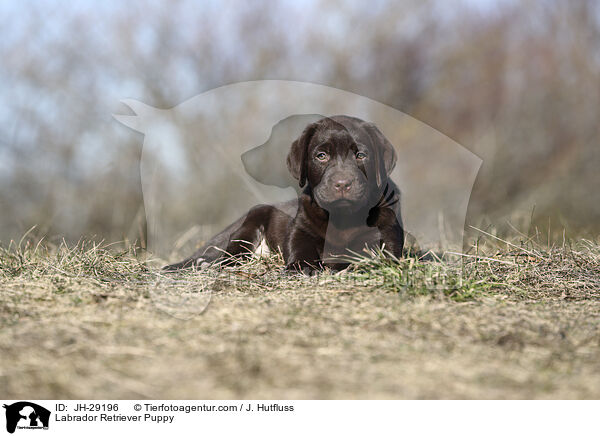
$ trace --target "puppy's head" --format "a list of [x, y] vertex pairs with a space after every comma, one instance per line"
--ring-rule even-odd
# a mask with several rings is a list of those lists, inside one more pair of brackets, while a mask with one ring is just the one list
[[287, 165], [292, 176], [298, 180], [301, 187], [309, 186], [318, 205], [329, 211], [338, 210], [351, 211], [374, 206], [378, 200], [396, 163], [396, 155], [392, 146], [375, 125], [356, 118], [345, 116], [336, 116], [324, 118], [308, 125], [298, 139], [294, 141], [287, 157]]

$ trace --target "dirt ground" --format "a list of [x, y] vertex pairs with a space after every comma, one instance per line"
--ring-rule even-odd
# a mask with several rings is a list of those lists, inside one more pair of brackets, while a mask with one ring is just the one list
[[[511, 253], [511, 249], [455, 266], [404, 260], [401, 268], [372, 262], [340, 276], [324, 274], [317, 278], [284, 277], [276, 260], [260, 261], [215, 277], [198, 273], [157, 280], [157, 272], [133, 258], [92, 247], [58, 248], [49, 251], [5, 249], [0, 256], [0, 397], [9, 399], [126, 399], [149, 398], [182, 399], [352, 399], [356, 398], [437, 399], [600, 399], [600, 268], [598, 245], [584, 244], [576, 248], [562, 248], [547, 252]], [[183, 283], [174, 294], [165, 283]], [[171, 306], [163, 295], [175, 295]]]

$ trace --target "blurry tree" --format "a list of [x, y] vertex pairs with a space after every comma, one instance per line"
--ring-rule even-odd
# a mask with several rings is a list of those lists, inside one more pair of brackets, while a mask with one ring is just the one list
[[566, 2], [556, 0], [483, 2], [403, 1], [343, 1], [263, 2], [85, 2], [3, 3], [0, 7], [0, 83], [0, 241], [18, 237], [36, 223], [40, 232], [77, 239], [82, 235], [96, 235], [111, 240], [138, 237], [144, 229], [139, 167], [142, 137], [112, 120], [111, 113], [126, 111], [118, 100], [132, 97], [156, 107], [169, 108], [203, 91], [232, 82], [257, 79], [282, 79], [308, 81], [337, 87], [373, 98], [406, 112], [437, 129], [481, 156], [485, 160], [474, 190], [468, 221], [475, 225], [505, 226], [508, 220], [527, 233], [534, 205], [533, 225], [544, 227], [551, 216], [555, 231], [567, 227], [572, 235], [599, 232], [600, 192], [598, 188], [600, 84], [600, 5], [593, 0]]

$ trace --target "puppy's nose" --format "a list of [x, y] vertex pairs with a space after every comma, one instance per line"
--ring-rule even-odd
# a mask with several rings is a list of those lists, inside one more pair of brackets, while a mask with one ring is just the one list
[[339, 179], [334, 182], [334, 188], [339, 192], [348, 192], [352, 184], [352, 180], [350, 179]]

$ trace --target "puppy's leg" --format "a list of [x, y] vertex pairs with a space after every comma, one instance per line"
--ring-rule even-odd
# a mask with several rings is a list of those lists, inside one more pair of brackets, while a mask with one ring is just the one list
[[381, 236], [380, 244], [389, 252], [398, 259], [402, 257], [404, 244], [404, 230], [399, 220], [397, 220], [395, 215], [392, 211], [388, 211], [387, 215], [390, 215], [387, 220], [383, 220], [377, 226], [380, 232]]
[[249, 211], [240, 227], [230, 235], [228, 244], [224, 253], [226, 257], [221, 263], [224, 265], [229, 265], [236, 264], [243, 260], [248, 259], [255, 251], [260, 244], [265, 232], [265, 228], [268, 226], [274, 207], [266, 205], [261, 205], [253, 208]]
[[303, 230], [297, 228], [293, 228], [287, 241], [288, 251], [288, 255], [286, 261], [286, 270], [311, 275], [323, 267], [318, 249], [323, 247], [325, 241], [320, 241], [316, 238]]
[[216, 261], [222, 261], [222, 265], [231, 265], [251, 256], [255, 249], [260, 243], [264, 233], [264, 230], [270, 223], [272, 215], [275, 210], [274, 206], [261, 205], [253, 208], [244, 216], [239, 219], [214, 237], [192, 255], [188, 258], [180, 262], [164, 267], [163, 270], [168, 271], [173, 271], [181, 269], [194, 267], [212, 263]]
[[223, 257], [230, 240], [231, 236], [243, 223], [246, 217], [244, 215], [212, 238], [205, 244], [190, 256], [182, 261], [177, 263], [166, 266], [162, 269], [165, 271], [174, 271], [182, 269], [198, 267], [209, 264]]

